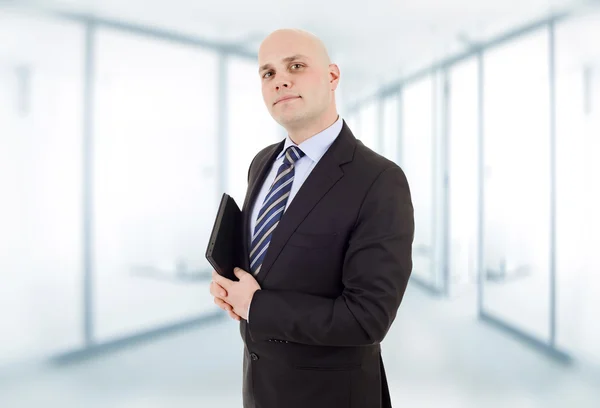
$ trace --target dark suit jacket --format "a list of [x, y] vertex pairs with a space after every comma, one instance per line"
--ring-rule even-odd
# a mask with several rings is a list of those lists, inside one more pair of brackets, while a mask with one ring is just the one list
[[[240, 321], [240, 330], [244, 345], [243, 372], [243, 399], [245, 408], [369, 408], [392, 407], [379, 346], [394, 320], [412, 270], [412, 245], [414, 233], [413, 208], [408, 184], [404, 173], [396, 164], [370, 150], [354, 137], [345, 122], [340, 134], [312, 171], [290, 204], [274, 233], [260, 272], [256, 277], [262, 289], [255, 293], [250, 307], [249, 322]], [[282, 141], [260, 151], [250, 165], [248, 190], [243, 207], [244, 227], [244, 269], [249, 272], [248, 247], [250, 217], [252, 205], [274, 160], [283, 147]]]

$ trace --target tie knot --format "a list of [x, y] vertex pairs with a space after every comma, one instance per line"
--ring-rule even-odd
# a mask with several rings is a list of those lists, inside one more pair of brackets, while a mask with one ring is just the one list
[[291, 146], [289, 147], [288, 147], [285, 153], [284, 159], [284, 163], [289, 166], [293, 164], [298, 160], [305, 155], [303, 151], [296, 146]]

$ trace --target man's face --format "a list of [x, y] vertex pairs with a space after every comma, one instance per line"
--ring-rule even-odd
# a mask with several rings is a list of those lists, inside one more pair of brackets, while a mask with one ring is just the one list
[[281, 33], [264, 41], [259, 52], [259, 73], [262, 86], [262, 93], [264, 101], [271, 115], [278, 123], [287, 128], [300, 126], [319, 119], [327, 110], [332, 102], [333, 96], [330, 81], [330, 68], [325, 56], [316, 44], [309, 39], [293, 33]]

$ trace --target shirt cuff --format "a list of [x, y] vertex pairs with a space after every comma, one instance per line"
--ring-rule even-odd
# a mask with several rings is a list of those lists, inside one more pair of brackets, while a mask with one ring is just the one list
[[251, 307], [252, 300], [251, 300], [247, 310], [247, 317], [246, 319], [249, 324], [250, 305]]

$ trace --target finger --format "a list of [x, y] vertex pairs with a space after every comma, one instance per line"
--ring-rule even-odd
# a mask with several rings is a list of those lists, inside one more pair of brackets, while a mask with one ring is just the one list
[[222, 297], [226, 297], [228, 294], [228, 292], [222, 286], [217, 283], [214, 284], [214, 285], [217, 289], [217, 293]]
[[233, 319], [239, 321], [241, 320], [241, 317], [236, 314], [234, 313], [236, 312], [230, 311], [229, 312], [229, 316]]
[[214, 298], [214, 303], [222, 309], [229, 312], [229, 311], [233, 310], [232, 309], [231, 305], [230, 305], [224, 301], [218, 298]]
[[212, 296], [223, 298], [227, 297], [228, 293], [227, 292], [222, 286], [217, 283], [213, 282], [211, 282], [210, 288], [210, 292]]
[[233, 282], [233, 281], [226, 278], [213, 271], [213, 281], [220, 285], [222, 288], [227, 289], [230, 287]]

